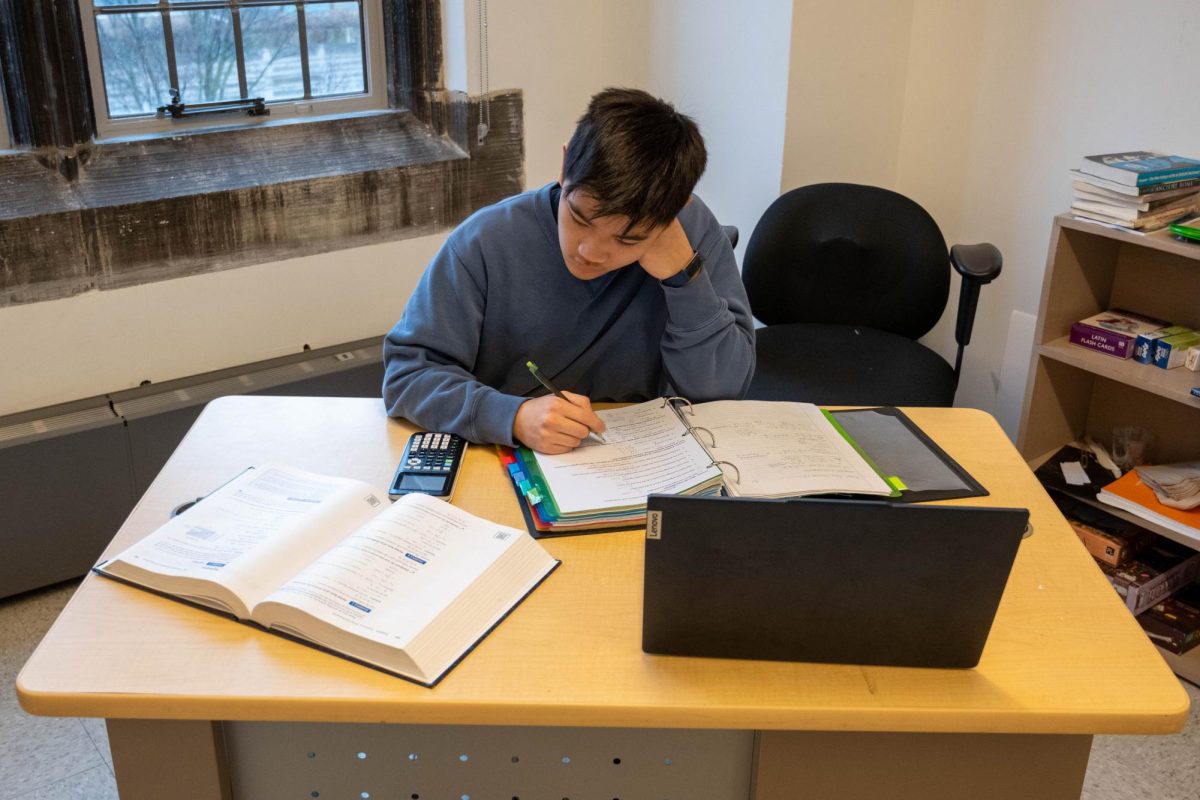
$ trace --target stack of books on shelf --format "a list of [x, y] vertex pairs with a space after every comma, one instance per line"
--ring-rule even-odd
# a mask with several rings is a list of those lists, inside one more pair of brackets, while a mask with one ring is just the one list
[[[1137, 472], [1132, 470], [1116, 481], [1110, 472], [1099, 465], [1091, 454], [1070, 445], [1063, 448], [1038, 469], [1036, 474], [1097, 565], [1150, 638], [1164, 650], [1182, 655], [1200, 643], [1200, 554], [1191, 548], [1160, 536], [1132, 522], [1109, 513], [1099, 506], [1107, 494], [1126, 494], [1128, 488], [1137, 483]], [[1200, 529], [1195, 529], [1196, 542], [1200, 547]], [[1141, 502], [1154, 502], [1138, 494]], [[1196, 511], [1189, 512], [1200, 518], [1200, 509]]]
[[1071, 170], [1073, 191], [1072, 213], [1079, 217], [1126, 229], [1147, 232], [1163, 228], [1180, 219], [1195, 215], [1200, 211], [1200, 160], [1153, 151], [1130, 151], [1119, 153], [1085, 156], [1077, 169]]
[[1099, 501], [1166, 528], [1194, 542], [1196, 547], [1200, 547], [1200, 507], [1182, 508], [1163, 503], [1150, 484], [1139, 475], [1139, 470], [1148, 468], [1138, 467], [1128, 472], [1119, 479], [1103, 487], [1096, 497]]
[[1190, 370], [1200, 370], [1200, 331], [1121, 308], [1115, 308], [1076, 322], [1071, 326], [1069, 340], [1073, 344], [1121, 359], [1127, 359], [1165, 369], [1173, 369], [1182, 366]]

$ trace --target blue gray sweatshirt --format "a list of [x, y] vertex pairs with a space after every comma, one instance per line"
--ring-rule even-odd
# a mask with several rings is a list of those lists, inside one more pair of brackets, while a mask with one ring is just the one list
[[560, 388], [588, 396], [593, 401], [641, 401], [664, 395], [682, 395], [694, 401], [739, 398], [746, 392], [754, 369], [754, 334], [749, 305], [728, 239], [707, 207], [696, 197], [678, 216], [690, 243], [704, 259], [704, 271], [684, 287], [667, 287], [635, 263], [586, 282], [571, 275], [562, 258], [557, 235], [557, 184], [549, 184], [479, 210], [453, 231], [420, 280], [401, 319], [384, 339], [385, 374], [383, 396], [389, 415], [405, 418], [426, 429], [456, 433], [474, 442], [513, 445], [512, 425], [519, 405], [527, 399], [547, 393], [525, 366], [530, 359]]

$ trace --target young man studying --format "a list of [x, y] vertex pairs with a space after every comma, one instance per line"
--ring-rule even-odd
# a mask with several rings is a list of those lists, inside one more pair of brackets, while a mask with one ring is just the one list
[[[403, 417], [427, 429], [455, 433], [477, 443], [523, 444], [545, 453], [565, 453], [605, 426], [592, 410], [591, 401], [641, 401], [673, 393], [697, 401], [742, 397], [754, 372], [754, 335], [749, 306], [728, 240], [710, 211], [691, 194], [706, 165], [706, 147], [695, 123], [668, 104], [636, 89], [608, 89], [594, 96], [565, 149], [560, 181], [479, 210], [452, 232], [418, 284], [399, 323], [385, 336], [383, 397], [390, 415]], [[549, 394], [526, 364], [533, 360], [567, 398]]]

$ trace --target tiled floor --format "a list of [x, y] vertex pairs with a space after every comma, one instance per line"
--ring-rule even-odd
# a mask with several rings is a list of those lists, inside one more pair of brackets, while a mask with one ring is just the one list
[[[105, 726], [100, 720], [31, 717], [19, 708], [14, 691], [15, 676], [40, 639], [69, 598], [76, 585], [72, 582], [0, 601], [0, 800], [116, 800], [117, 796]], [[1096, 737], [1082, 798], [1088, 800], [1200, 800], [1200, 688], [1185, 683], [1193, 702], [1190, 722], [1182, 734], [1168, 737]]]
[[72, 594], [77, 583], [71, 582], [0, 601], [0, 800], [115, 800], [117, 795], [105, 726], [102, 720], [34, 717], [20, 710], [15, 693], [16, 675], [38, 642]]

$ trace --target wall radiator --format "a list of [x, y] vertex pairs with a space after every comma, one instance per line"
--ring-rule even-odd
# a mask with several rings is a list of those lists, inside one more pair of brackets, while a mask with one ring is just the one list
[[0, 598], [81, 576], [90, 569], [207, 402], [220, 396], [239, 394], [380, 397], [383, 371], [380, 337], [302, 353], [7, 416], [0, 418]]

